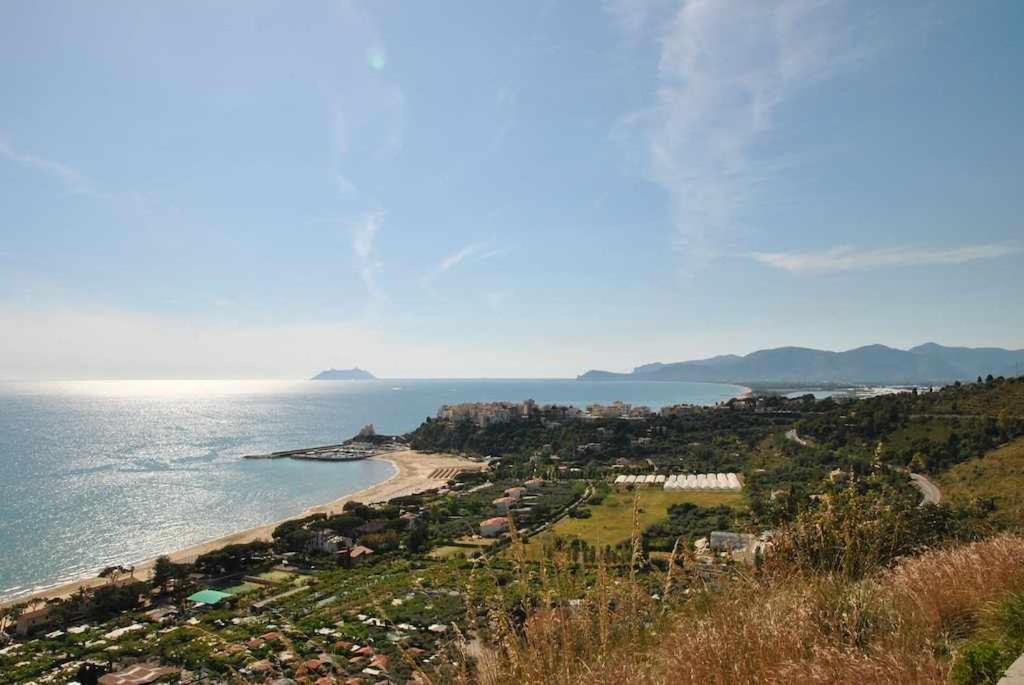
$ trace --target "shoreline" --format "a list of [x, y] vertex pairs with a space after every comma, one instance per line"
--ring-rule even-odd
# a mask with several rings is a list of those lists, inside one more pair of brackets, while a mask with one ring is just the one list
[[[217, 538], [164, 553], [174, 562], [191, 562], [198, 556], [234, 544], [243, 544], [259, 540], [270, 540], [273, 530], [282, 523], [320, 513], [333, 513], [340, 510], [348, 501], [357, 501], [367, 504], [377, 503], [439, 487], [445, 484], [447, 480], [430, 478], [430, 474], [436, 469], [462, 467], [478, 464], [466, 459], [440, 454], [418, 452], [410, 449], [387, 453], [369, 458], [390, 463], [395, 467], [395, 473], [385, 480], [353, 493], [342, 496], [323, 504], [312, 506], [297, 514], [273, 522], [227, 534]], [[90, 588], [104, 585], [107, 581], [93, 575], [61, 583], [22, 595], [0, 599], [0, 607], [8, 606], [72, 595], [81, 588]], [[136, 576], [143, 580], [149, 577], [155, 562], [155, 557], [134, 564]]]

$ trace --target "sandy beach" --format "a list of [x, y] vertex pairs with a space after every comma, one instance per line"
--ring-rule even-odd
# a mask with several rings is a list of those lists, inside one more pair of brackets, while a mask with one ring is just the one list
[[[431, 474], [437, 469], [464, 468], [479, 468], [479, 463], [443, 454], [420, 453], [411, 449], [383, 454], [372, 459], [389, 462], [396, 467], [396, 473], [387, 480], [360, 491], [339, 498], [328, 503], [310, 508], [300, 514], [268, 524], [234, 533], [209, 541], [167, 553], [171, 560], [177, 562], [190, 562], [200, 555], [228, 545], [245, 543], [257, 540], [270, 540], [273, 530], [284, 521], [317, 513], [332, 513], [340, 511], [346, 502], [355, 501], [370, 504], [439, 487], [445, 483], [445, 479], [432, 478]], [[35, 593], [0, 602], [0, 606], [35, 600], [68, 596], [83, 588], [95, 587], [107, 583], [105, 579], [89, 577], [45, 589]], [[151, 573], [155, 558], [135, 564], [135, 575], [143, 580]]]

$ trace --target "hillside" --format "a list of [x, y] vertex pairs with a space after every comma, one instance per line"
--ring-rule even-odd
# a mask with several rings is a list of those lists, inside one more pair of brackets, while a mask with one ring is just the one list
[[1008, 350], [997, 348], [946, 347], [931, 342], [906, 350], [897, 349], [878, 344], [837, 352], [797, 347], [784, 347], [757, 351], [745, 356], [723, 355], [707, 359], [670, 363], [653, 363], [643, 365], [626, 374], [595, 370], [582, 374], [578, 379], [591, 381], [634, 380], [801, 384], [926, 384], [975, 379], [979, 376], [1017, 375], [1024, 366], [1024, 350]]
[[322, 371], [313, 377], [311, 380], [376, 380], [375, 376], [369, 372], [356, 367], [342, 370], [336, 369], [330, 369]]
[[1024, 608], [1024, 539], [1016, 536], [999, 536], [980, 542], [930, 551], [854, 581], [827, 574], [778, 573], [762, 580], [738, 579], [728, 583], [728, 592], [697, 592], [695, 601], [665, 615], [641, 593], [632, 594], [617, 587], [603, 588], [568, 611], [553, 607], [536, 613], [520, 635], [508, 635], [498, 651], [487, 652], [480, 670], [488, 683], [526, 685], [709, 683], [922, 683], [993, 684], [1020, 652], [1024, 637], [1020, 618]]
[[1024, 439], [1018, 439], [995, 450], [978, 459], [967, 461], [952, 468], [940, 477], [939, 483], [945, 495], [955, 500], [968, 500], [976, 497], [993, 499], [996, 509], [995, 515], [1002, 523], [1012, 526], [1024, 526]]

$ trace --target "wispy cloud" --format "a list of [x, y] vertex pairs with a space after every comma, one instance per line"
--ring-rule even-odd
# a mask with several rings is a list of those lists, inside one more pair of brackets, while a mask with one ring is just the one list
[[445, 272], [453, 268], [471, 256], [476, 252], [478, 252], [481, 246], [476, 244], [472, 244], [466, 246], [459, 250], [445, 257], [440, 263], [438, 267], [438, 271]]
[[380, 293], [376, 285], [376, 274], [379, 269], [380, 265], [374, 254], [374, 243], [383, 221], [384, 211], [371, 211], [363, 214], [352, 226], [352, 246], [361, 279], [372, 297], [379, 297]]
[[[639, 134], [649, 175], [670, 194], [677, 247], [686, 257], [701, 261], [713, 255], [737, 228], [737, 215], [764, 180], [778, 173], [778, 162], [754, 155], [752, 149], [773, 126], [775, 110], [802, 90], [837, 73], [845, 65], [856, 63], [862, 46], [849, 29], [843, 0], [690, 0], [683, 3], [661, 30], [657, 86], [652, 107], [626, 117], [615, 133], [628, 138]], [[615, 0], [608, 9], [626, 31], [634, 31], [651, 22], [648, 3]]]
[[46, 158], [18, 149], [4, 139], [0, 138], [0, 157], [53, 178], [60, 182], [69, 193], [102, 199], [110, 199], [110, 195], [98, 191], [91, 179], [76, 169], [66, 164]]
[[750, 256], [757, 261], [766, 265], [794, 273], [821, 273], [859, 271], [891, 267], [903, 267], [929, 265], [955, 265], [981, 260], [998, 258], [1020, 253], [1021, 246], [1014, 243], [988, 243], [944, 248], [924, 247], [904, 247], [860, 250], [850, 247], [838, 247], [822, 252], [784, 253], [755, 253]]
[[151, 199], [135, 191], [110, 190], [100, 186], [88, 175], [70, 165], [25, 150], [0, 137], [0, 159], [5, 159], [17, 164], [35, 173], [41, 174], [57, 181], [67, 193], [87, 198], [110, 208], [120, 215], [140, 226], [147, 226], [160, 210], [153, 206]]
[[438, 265], [436, 271], [440, 273], [446, 272], [454, 268], [465, 261], [481, 261], [504, 254], [504, 250], [491, 247], [489, 243], [473, 243], [465, 246], [457, 251], [446, 256]]
[[341, 173], [335, 172], [333, 175], [333, 181], [340, 195], [344, 197], [350, 197], [356, 195], [358, 191], [356, 186], [348, 177]]
[[490, 243], [482, 242], [469, 244], [446, 256], [425, 276], [424, 283], [427, 287], [431, 286], [437, 278], [464, 263], [482, 261], [505, 254], [506, 250], [493, 247]]

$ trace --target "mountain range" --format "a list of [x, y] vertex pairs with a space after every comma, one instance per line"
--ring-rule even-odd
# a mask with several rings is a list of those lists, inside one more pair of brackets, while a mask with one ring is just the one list
[[354, 368], [341, 370], [337, 369], [330, 369], [322, 371], [313, 377], [311, 380], [373, 380], [377, 378], [374, 375], [355, 366]]
[[744, 356], [724, 355], [704, 359], [671, 363], [654, 363], [637, 366], [630, 374], [593, 370], [578, 376], [578, 380], [616, 381], [621, 380], [694, 381], [734, 383], [821, 384], [922, 384], [974, 379], [979, 376], [1019, 375], [1024, 373], [1024, 350], [1010, 350], [999, 348], [946, 347], [935, 343], [928, 343], [904, 350], [876, 344], [839, 352], [797, 347], [784, 347], [757, 351]]

